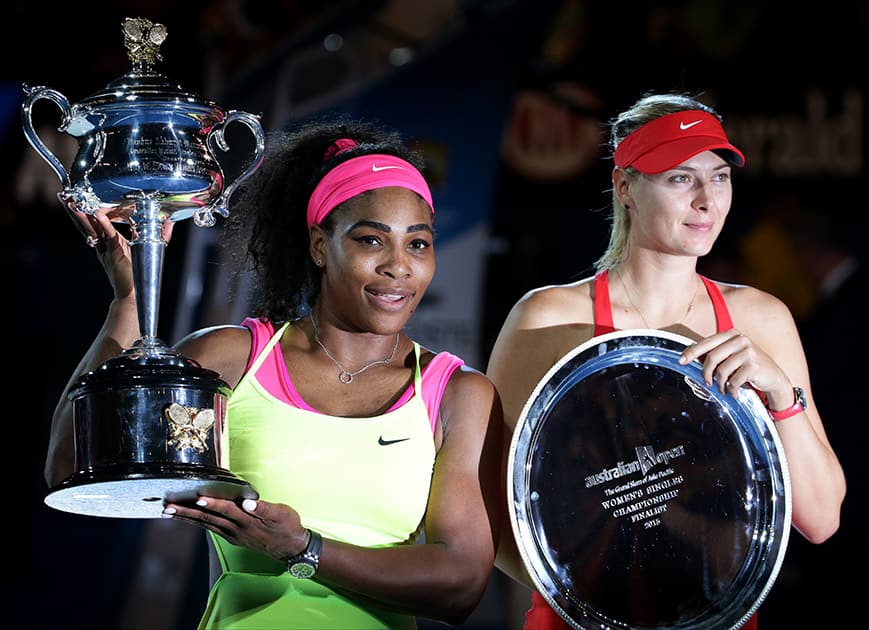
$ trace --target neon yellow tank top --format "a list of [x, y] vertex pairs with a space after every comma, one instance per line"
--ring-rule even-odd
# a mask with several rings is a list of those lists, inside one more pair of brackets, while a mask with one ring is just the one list
[[[274, 397], [253, 376], [286, 329], [287, 324], [279, 328], [238, 384], [228, 402], [229, 469], [254, 485], [263, 500], [288, 504], [299, 512], [303, 525], [317, 531], [326, 538], [369, 547], [414, 544], [426, 509], [435, 457], [435, 450], [428, 413], [421, 395], [420, 346], [415, 343], [414, 395], [407, 403], [378, 417], [337, 417], [296, 408]], [[291, 577], [282, 563], [211, 534], [223, 572], [212, 587], [199, 629], [212, 629], [391, 629], [416, 628], [415, 618], [356, 601], [313, 579], [302, 580]]]

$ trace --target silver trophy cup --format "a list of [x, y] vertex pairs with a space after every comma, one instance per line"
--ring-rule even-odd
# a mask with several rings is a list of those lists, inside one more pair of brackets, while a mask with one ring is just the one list
[[[74, 413], [75, 473], [48, 492], [44, 502], [54, 509], [87, 515], [135, 518], [159, 518], [164, 501], [189, 499], [199, 494], [229, 498], [258, 497], [251, 485], [229, 471], [226, 414], [228, 387], [216, 374], [170, 348], [156, 336], [165, 241], [162, 237], [164, 222], [192, 218], [197, 226], [210, 227], [216, 223], [215, 214], [228, 217], [228, 202], [235, 188], [260, 166], [266, 143], [258, 117], [244, 112], [223, 110], [216, 104], [186, 92], [155, 71], [152, 64], [161, 59], [159, 47], [166, 37], [166, 27], [140, 18], [126, 18], [121, 27], [132, 70], [93, 95], [71, 106], [65, 95], [46, 87], [26, 87], [21, 119], [27, 140], [59, 176], [63, 188], [57, 196], [92, 245], [96, 242], [74, 209], [92, 215], [101, 214], [131, 227], [131, 248], [141, 337], [131, 347], [78, 380], [69, 391]], [[62, 112], [58, 131], [76, 138], [80, 146], [71, 167], [66, 168], [42, 141], [33, 126], [32, 108], [39, 100], [51, 100]], [[254, 136], [253, 148], [233, 182], [228, 182], [215, 155], [231, 151], [223, 133], [233, 121], [246, 126]]]

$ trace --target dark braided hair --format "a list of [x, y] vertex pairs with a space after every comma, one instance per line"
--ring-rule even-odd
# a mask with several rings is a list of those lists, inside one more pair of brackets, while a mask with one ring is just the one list
[[[309, 252], [309, 232], [306, 220], [307, 203], [316, 185], [329, 170], [351, 158], [374, 153], [390, 154], [404, 159], [422, 171], [425, 165], [421, 154], [406, 145], [399, 132], [382, 127], [375, 122], [339, 117], [316, 119], [294, 130], [272, 132], [267, 135], [265, 157], [260, 167], [238, 189], [222, 234], [222, 245], [228, 249], [235, 262], [235, 275], [253, 272], [252, 303], [251, 316], [266, 317], [276, 325], [305, 315], [318, 297], [320, 288], [320, 270], [314, 265]], [[350, 138], [360, 144], [331, 157], [323, 159], [333, 142], [343, 138]], [[332, 232], [334, 213], [342, 211], [341, 203], [321, 224], [328, 234]]]

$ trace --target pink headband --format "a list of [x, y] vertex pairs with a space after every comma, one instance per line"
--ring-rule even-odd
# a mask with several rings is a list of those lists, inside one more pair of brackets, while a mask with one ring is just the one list
[[385, 187], [397, 186], [416, 192], [426, 201], [434, 214], [431, 192], [427, 183], [419, 171], [410, 163], [400, 158], [385, 154], [370, 154], [349, 159], [338, 165], [327, 173], [316, 186], [308, 203], [307, 212], [307, 223], [309, 227], [314, 224], [319, 224], [336, 206], [357, 195], [367, 191]]
[[621, 168], [631, 166], [642, 173], [655, 174], [663, 172], [704, 151], [717, 149], [725, 151], [724, 159], [736, 166], [743, 166], [745, 162], [744, 156], [740, 150], [730, 143], [719, 120], [711, 114], [698, 110], [688, 110], [666, 115], [644, 124], [624, 138], [616, 148], [614, 157], [615, 165]]

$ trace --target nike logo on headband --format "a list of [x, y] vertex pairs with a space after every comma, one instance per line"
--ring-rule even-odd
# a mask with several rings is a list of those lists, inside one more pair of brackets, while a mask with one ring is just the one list
[[702, 120], [699, 120], [689, 123], [680, 122], [680, 129], [682, 130], [686, 130], [702, 122]]
[[390, 165], [378, 167], [376, 164], [372, 164], [371, 168], [372, 172], [379, 172], [384, 170], [393, 169], [401, 169], [401, 167], [400, 166]]

